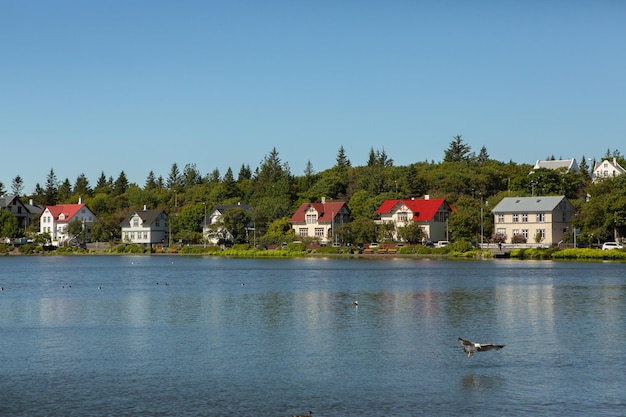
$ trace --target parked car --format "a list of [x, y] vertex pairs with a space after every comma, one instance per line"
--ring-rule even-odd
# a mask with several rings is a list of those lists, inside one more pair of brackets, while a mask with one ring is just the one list
[[430, 248], [434, 248], [435, 246], [433, 242], [429, 241], [428, 241], [424, 243], [424, 246]]
[[332, 244], [332, 247], [341, 247], [341, 244], [336, 242]]
[[448, 245], [449, 243], [449, 241], [438, 241], [435, 246], [435, 247], [440, 248], [442, 248]]
[[378, 248], [379, 246], [379, 244], [375, 242], [371, 243], [369, 245], [370, 250], [371, 249]]
[[617, 242], [605, 242], [602, 246], [602, 250], [623, 249], [623, 246]]

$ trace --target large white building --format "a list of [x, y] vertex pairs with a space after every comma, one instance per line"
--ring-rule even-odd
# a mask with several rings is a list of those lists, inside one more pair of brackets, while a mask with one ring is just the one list
[[79, 238], [68, 233], [68, 227], [71, 222], [76, 221], [81, 223], [84, 234], [83, 241], [88, 242], [91, 240], [92, 228], [97, 219], [94, 213], [80, 200], [78, 204], [66, 204], [62, 205], [46, 206], [43, 211], [40, 218], [40, 233], [49, 233], [52, 245], [59, 246], [68, 245]]

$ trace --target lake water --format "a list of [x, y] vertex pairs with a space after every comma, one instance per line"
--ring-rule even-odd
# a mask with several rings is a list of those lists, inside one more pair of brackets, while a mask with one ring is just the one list
[[[54, 256], [50, 257], [0, 257], [0, 375], [0, 416], [291, 416], [313, 410], [313, 416], [554, 416], [626, 416], [626, 264], [499, 260], [469, 261], [398, 259], [236, 259], [171, 256]], [[468, 359], [456, 337], [507, 345], [500, 351], [481, 352]]]

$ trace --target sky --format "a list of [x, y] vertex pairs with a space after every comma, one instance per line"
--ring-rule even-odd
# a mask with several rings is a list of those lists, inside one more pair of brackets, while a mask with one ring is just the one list
[[456, 134], [477, 153], [484, 146], [492, 159], [532, 164], [540, 158], [602, 158], [608, 150], [626, 152], [626, 2], [618, 0], [491, 1], [345, 0], [188, 1], [134, 0], [88, 1], [0, 0], [0, 180], [8, 193], [16, 175], [24, 181], [23, 194], [31, 194], [37, 183], [44, 186], [51, 168], [60, 182], [85, 174], [93, 187], [102, 173], [116, 179], [123, 170], [129, 180], [143, 186], [150, 171], [166, 179], [174, 162], [181, 169], [193, 163], [203, 176], [217, 169], [223, 176], [230, 166], [236, 178], [242, 163], [254, 171], [274, 148], [293, 175], [303, 175], [309, 161], [316, 173], [334, 167], [341, 146], [354, 167], [366, 164], [371, 149], [385, 152], [397, 166], [424, 161], [440, 161]]

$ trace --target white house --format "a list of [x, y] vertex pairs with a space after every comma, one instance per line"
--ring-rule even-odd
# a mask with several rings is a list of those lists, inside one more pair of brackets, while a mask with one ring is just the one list
[[[253, 217], [254, 213], [253, 208], [248, 205], [239, 203], [236, 205], [217, 205], [203, 220], [202, 228], [205, 239], [212, 244], [218, 244], [220, 240], [220, 237], [226, 240], [230, 240], [233, 238], [227, 232], [225, 237], [223, 231], [224, 230], [219, 230], [219, 226], [217, 226], [220, 221], [221, 216], [223, 215], [225, 211], [238, 208], [250, 213]], [[245, 227], [249, 230], [248, 231], [254, 230], [254, 222], [252, 222]]]
[[318, 238], [321, 243], [326, 243], [333, 239], [333, 235], [336, 229], [350, 221], [350, 214], [345, 202], [341, 201], [336, 201], [328, 202], [323, 197], [319, 203], [313, 202], [303, 203], [293, 215], [291, 219], [291, 223], [296, 235], [300, 237], [309, 237]]
[[572, 233], [571, 226], [571, 221], [576, 211], [570, 202], [563, 196], [535, 196], [533, 197], [504, 197], [493, 209], [495, 233], [506, 237], [506, 242], [512, 242], [513, 236], [520, 236], [528, 243], [540, 243], [544, 245], [551, 245], [560, 242], [568, 233]]
[[413, 199], [397, 200], [387, 200], [382, 203], [377, 212], [380, 216], [380, 223], [387, 224], [393, 224], [394, 228], [392, 232], [394, 240], [398, 240], [398, 230], [414, 222], [418, 223], [422, 229], [426, 238], [433, 241], [448, 240], [448, 231], [447, 227], [449, 216], [456, 209], [442, 198], [432, 199], [427, 195], [425, 199], [417, 200]]
[[134, 211], [121, 223], [122, 239], [124, 242], [140, 244], [145, 244], [164, 243], [167, 235], [168, 225], [168, 215], [162, 210], [148, 210], [145, 205], [143, 210]]
[[592, 174], [592, 181], [595, 182], [605, 178], [614, 177], [624, 174], [626, 171], [617, 161], [615, 157], [611, 160], [605, 159], [600, 162], [596, 162]]
[[576, 159], [567, 159], [565, 160], [547, 160], [543, 161], [537, 160], [536, 164], [534, 165], [533, 170], [539, 169], [541, 168], [553, 170], [562, 169], [567, 173], [579, 173], [579, 168]]
[[49, 233], [51, 238], [51, 243], [56, 246], [60, 246], [68, 244], [77, 238], [77, 236], [72, 236], [68, 234], [68, 225], [75, 220], [81, 222], [84, 235], [84, 241], [87, 242], [91, 240], [92, 228], [93, 224], [97, 221], [95, 214], [79, 199], [79, 204], [66, 204], [62, 205], [46, 206], [43, 211], [40, 218], [40, 233]]

